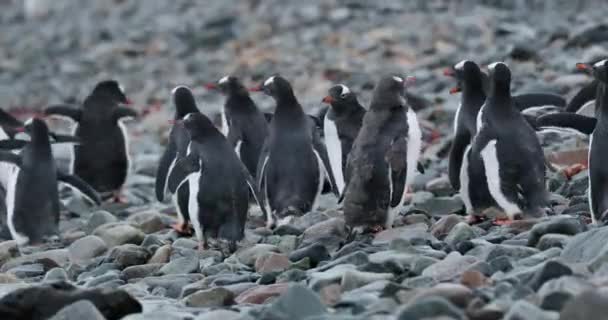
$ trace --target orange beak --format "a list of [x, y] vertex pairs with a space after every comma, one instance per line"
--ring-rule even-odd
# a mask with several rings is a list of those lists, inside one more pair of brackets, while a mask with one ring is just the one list
[[576, 66], [577, 69], [583, 71], [587, 71], [591, 69], [591, 66], [589, 64], [583, 63], [577, 63]]
[[259, 92], [263, 91], [263, 86], [259, 85], [260, 86], [257, 86], [249, 88], [249, 91], [252, 92]]
[[208, 83], [204, 85], [205, 88], [210, 90], [214, 90], [218, 88], [218, 86], [216, 84], [212, 83]]
[[456, 87], [452, 87], [449, 91], [450, 94], [455, 94], [460, 92], [463, 90], [458, 86], [454, 86]]
[[336, 100], [333, 97], [329, 96], [325, 96], [322, 100], [323, 103], [330, 104], [334, 102]]
[[445, 68], [443, 72], [444, 76], [448, 76], [451, 77], [455, 76], [455, 73], [453, 69], [451, 68]]

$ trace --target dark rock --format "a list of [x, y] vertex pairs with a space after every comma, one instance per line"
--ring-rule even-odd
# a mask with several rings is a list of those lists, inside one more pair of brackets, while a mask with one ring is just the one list
[[598, 290], [589, 290], [580, 294], [565, 304], [560, 314], [560, 320], [577, 320], [600, 319], [606, 319], [608, 316], [608, 296], [604, 291]]
[[230, 305], [234, 302], [234, 294], [230, 291], [220, 287], [198, 291], [187, 296], [184, 300], [184, 304], [189, 307], [195, 307], [199, 308], [208, 307], [218, 307]]
[[320, 244], [312, 244], [312, 245], [298, 249], [294, 251], [289, 254], [289, 260], [293, 262], [303, 260], [301, 259], [307, 258], [309, 259], [312, 267], [316, 267], [320, 262], [328, 260], [331, 258], [329, 253], [327, 249], [324, 245]]
[[534, 305], [526, 301], [521, 300], [514, 303], [509, 310], [509, 312], [504, 316], [503, 320], [558, 320], [558, 314], [554, 312], [549, 311], [545, 311]]
[[282, 236], [287, 235], [293, 235], [298, 236], [302, 234], [303, 230], [300, 229], [293, 226], [289, 224], [285, 224], [277, 227], [273, 232], [276, 235]]
[[544, 283], [538, 291], [538, 295], [541, 301], [541, 307], [546, 310], [561, 311], [563, 307], [568, 301], [582, 293], [589, 290], [592, 290], [594, 287], [591, 283], [579, 277], [571, 276], [565, 276], [553, 279]]
[[546, 282], [550, 280], [564, 276], [572, 275], [572, 270], [567, 266], [559, 262], [555, 261], [549, 261], [544, 264], [542, 268], [537, 272], [532, 280], [529, 284], [532, 289], [537, 290]]
[[188, 257], [183, 257], [175, 259], [170, 262], [162, 267], [159, 271], [162, 275], [175, 274], [185, 274], [197, 272], [199, 268], [199, 261], [198, 256], [190, 256]]
[[436, 317], [444, 316], [453, 319], [466, 319], [464, 313], [461, 311], [447, 300], [440, 297], [427, 297], [429, 298], [422, 299], [413, 304], [409, 305], [399, 312], [397, 318], [399, 320], [421, 320]]
[[140, 303], [124, 291], [120, 290], [94, 289], [80, 289], [64, 282], [51, 283], [53, 284], [42, 285], [21, 289], [12, 292], [0, 299], [0, 318], [4, 319], [25, 320], [45, 320], [55, 314], [64, 307], [80, 300], [85, 300], [93, 303], [105, 318], [109, 320], [118, 320], [129, 314], [141, 312], [142, 310]]
[[531, 229], [530, 235], [528, 241], [528, 246], [533, 247], [537, 245], [543, 235], [551, 233], [555, 234], [574, 235], [587, 230], [586, 224], [576, 217], [572, 217], [560, 216], [562, 217], [553, 218], [549, 220], [538, 223]]
[[94, 304], [89, 301], [85, 300], [80, 300], [69, 305], [63, 308], [53, 316], [50, 320], [79, 320], [83, 319], [98, 320], [104, 320], [106, 319], [97, 309]]
[[145, 264], [148, 260], [151, 254], [145, 249], [136, 245], [130, 244], [125, 244], [120, 246], [114, 247], [111, 251], [108, 256], [108, 262], [112, 262], [123, 268], [135, 265]]
[[542, 236], [536, 246], [538, 249], [543, 251], [552, 248], [564, 248], [567, 244], [571, 237], [571, 236], [559, 234], [554, 234], [550, 233]]
[[121, 273], [121, 278], [127, 280], [142, 278], [152, 275], [158, 272], [164, 265], [156, 263], [152, 264], [135, 265], [125, 268]]

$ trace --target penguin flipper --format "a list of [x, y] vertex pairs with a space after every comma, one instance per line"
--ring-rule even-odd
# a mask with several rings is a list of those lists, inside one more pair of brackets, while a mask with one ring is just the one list
[[559, 95], [546, 93], [529, 93], [527, 94], [521, 94], [513, 97], [514, 104], [518, 110], [523, 111], [529, 108], [544, 106], [553, 106], [558, 107], [563, 109], [566, 105], [566, 100]]
[[259, 190], [264, 190], [263, 187], [265, 181], [264, 177], [265, 173], [266, 165], [269, 159], [269, 153], [268, 140], [265, 140], [262, 149], [260, 153], [258, 164], [256, 172], [257, 184]]
[[0, 149], [7, 150], [13, 150], [20, 149], [26, 146], [29, 141], [25, 140], [17, 139], [7, 139], [3, 140], [0, 140]]
[[113, 112], [113, 119], [116, 121], [120, 121], [121, 119], [130, 118], [137, 118], [138, 115], [136, 111], [132, 109], [124, 107], [117, 107]]
[[82, 179], [75, 175], [70, 175], [58, 170], [57, 173], [57, 179], [67, 185], [72, 189], [76, 190], [84, 196], [91, 202], [97, 205], [101, 205], [101, 198], [97, 191]]
[[267, 226], [271, 227], [274, 226], [274, 220], [269, 210], [266, 205], [267, 201], [265, 195], [267, 194], [261, 192], [256, 183], [256, 182], [249, 172], [249, 171], [241, 162], [241, 170], [244, 175], [249, 188], [255, 199], [262, 211], [266, 219]]
[[18, 127], [22, 127], [24, 124], [6, 111], [0, 109], [0, 126]]
[[460, 190], [460, 173], [462, 165], [464, 154], [467, 147], [471, 141], [471, 137], [469, 132], [465, 130], [461, 130], [461, 132], [457, 132], [453, 140], [449, 156], [448, 165], [448, 175], [450, 183], [455, 190]]
[[597, 89], [599, 82], [596, 78], [590, 83], [581, 89], [572, 99], [568, 104], [565, 109], [566, 112], [570, 112], [574, 113], [581, 109], [584, 105], [590, 101], [594, 100], [596, 97]]
[[167, 190], [167, 182], [171, 167], [177, 160], [177, 147], [176, 143], [174, 139], [170, 139], [168, 144], [165, 150], [160, 159], [156, 174], [155, 187], [155, 194], [158, 201], [164, 201], [165, 194]]
[[390, 194], [389, 203], [392, 208], [399, 205], [404, 194], [407, 174], [407, 142], [405, 135], [399, 135], [392, 143], [385, 157], [388, 165], [389, 174], [392, 193]]
[[554, 127], [571, 128], [583, 133], [589, 135], [593, 132], [597, 123], [597, 119], [595, 118], [568, 112], [563, 112], [559, 113], [554, 113], [548, 114], [541, 116], [536, 119], [536, 123], [541, 130], [544, 127]]
[[0, 162], [5, 162], [13, 164], [19, 166], [21, 166], [22, 162], [22, 159], [20, 155], [7, 151], [0, 151]]
[[189, 155], [179, 159], [175, 164], [174, 168], [169, 172], [168, 181], [168, 188], [171, 193], [175, 193], [178, 188], [185, 182], [190, 174], [194, 173], [203, 169], [202, 164], [199, 158], [196, 154], [192, 153]]
[[325, 171], [325, 175], [327, 176], [329, 180], [331, 185], [332, 191], [336, 196], [340, 196], [340, 192], [336, 184], [335, 178], [331, 168], [329, 157], [326, 149], [324, 144], [321, 140], [320, 134], [318, 129], [313, 131], [312, 138], [312, 145], [314, 150], [318, 155], [323, 165]]
[[66, 117], [76, 122], [80, 121], [82, 114], [81, 110], [71, 106], [65, 105], [53, 105], [48, 107], [44, 110], [44, 114], [48, 116], [53, 116]]

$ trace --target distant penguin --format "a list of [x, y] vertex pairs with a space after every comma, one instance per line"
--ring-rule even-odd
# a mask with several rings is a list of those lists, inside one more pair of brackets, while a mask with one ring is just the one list
[[71, 171], [86, 181], [102, 194], [111, 193], [117, 202], [125, 202], [121, 195], [121, 190], [127, 178], [130, 165], [128, 135], [123, 121], [128, 118], [134, 118], [138, 114], [133, 110], [118, 105], [130, 103], [119, 83], [113, 80], [99, 82], [92, 92], [85, 100], [81, 109], [77, 109], [63, 106], [51, 107], [45, 110], [46, 115], [64, 116], [76, 122], [74, 129], [74, 135], [81, 139], [81, 144], [74, 147], [74, 155], [70, 164]]
[[57, 235], [59, 219], [59, 202], [57, 181], [61, 181], [83, 193], [90, 201], [100, 204], [100, 198], [93, 188], [76, 176], [63, 173], [57, 170], [50, 146], [48, 128], [42, 120], [34, 118], [28, 126], [31, 139], [19, 154], [4, 151], [0, 152], [0, 161], [11, 163], [17, 166], [16, 171], [11, 176], [6, 189], [6, 195], [7, 223], [12, 237], [20, 244], [37, 244], [51, 237]]
[[[180, 124], [175, 124], [170, 131], [168, 144], [164, 152], [161, 157], [157, 171], [155, 187], [156, 196], [158, 201], [163, 201], [167, 190], [167, 181], [171, 171], [178, 160], [184, 157], [188, 154], [188, 146], [191, 140], [188, 131]], [[174, 106], [176, 108], [174, 120], [182, 120], [187, 114], [194, 113], [199, 113], [194, 97], [190, 89], [185, 86], [178, 86], [171, 91]], [[189, 211], [188, 210], [189, 188], [188, 184], [183, 184], [172, 197], [178, 216], [178, 223], [172, 227], [178, 232], [188, 234]]]
[[406, 102], [406, 86], [414, 78], [405, 78], [398, 76], [387, 76], [382, 78], [375, 88], [369, 110], [364, 116], [362, 126], [353, 144], [347, 163], [348, 182], [343, 193], [343, 206], [346, 223], [354, 229], [366, 230], [381, 228], [391, 228], [396, 217], [405, 200], [405, 194], [414, 177], [421, 151], [421, 130], [416, 115]]
[[[498, 223], [508, 223], [517, 217], [538, 217], [544, 215], [544, 207], [547, 203], [547, 193], [545, 189], [545, 169], [544, 154], [534, 130], [526, 121], [514, 104], [510, 91], [511, 79], [511, 72], [507, 65], [501, 62], [497, 62], [488, 66], [490, 79], [489, 96], [484, 105], [478, 113], [476, 124], [477, 134], [472, 142], [470, 154], [468, 158], [470, 171], [484, 171], [487, 185], [493, 201], [506, 215], [506, 219], [497, 219]], [[468, 183], [472, 186], [476, 186], [480, 182], [469, 179]]]
[[[188, 202], [190, 217], [201, 249], [207, 248], [207, 237], [227, 239], [230, 243], [230, 251], [236, 251], [236, 242], [244, 238], [244, 230], [249, 207], [249, 194], [250, 190], [257, 200], [261, 200], [255, 181], [237, 156], [232, 147], [225, 138], [205, 115], [197, 112], [187, 115], [183, 121], [183, 125], [191, 135], [190, 153], [176, 162], [174, 168], [170, 172], [168, 181], [169, 191], [174, 192], [181, 184], [188, 184], [190, 192]], [[264, 203], [258, 203], [264, 212]], [[268, 220], [269, 215], [265, 212]]]
[[222, 129], [241, 160], [248, 169], [251, 174], [255, 177], [259, 158], [263, 147], [264, 141], [268, 133], [268, 124], [263, 113], [259, 110], [254, 101], [250, 97], [248, 89], [243, 85], [239, 79], [233, 76], [225, 76], [216, 83], [206, 84], [207, 89], [216, 89], [226, 95], [226, 100], [222, 113]]
[[280, 76], [271, 76], [259, 87], [251, 90], [256, 91], [262, 91], [276, 100], [276, 110], [269, 127], [269, 134], [265, 142], [258, 168], [257, 179], [259, 188], [267, 200], [271, 212], [282, 218], [295, 215], [300, 215], [315, 209], [317, 205], [317, 199], [323, 189], [324, 177], [328, 176], [334, 193], [338, 194], [330, 167], [328, 155], [318, 131], [304, 111], [296, 98], [289, 82]]
[[363, 118], [366, 111], [360, 104], [355, 93], [350, 90], [347, 86], [340, 84], [332, 87], [328, 90], [328, 94], [322, 101], [330, 105], [329, 109], [325, 114], [323, 122], [324, 141], [326, 146], [337, 187], [340, 193], [343, 191], [345, 185], [344, 170], [346, 166], [347, 157], [350, 152], [353, 143], [361, 127]]

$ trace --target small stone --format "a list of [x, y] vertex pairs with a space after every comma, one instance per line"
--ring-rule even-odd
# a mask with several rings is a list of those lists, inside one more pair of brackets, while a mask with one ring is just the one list
[[148, 263], [153, 264], [163, 264], [168, 262], [172, 251], [172, 249], [170, 245], [165, 245], [160, 247], [159, 247], [153, 255], [148, 262]]
[[559, 314], [555, 312], [545, 311], [530, 303], [524, 300], [519, 300], [514, 303], [511, 307], [506, 315], [504, 316], [503, 320], [559, 320]]
[[244, 304], [248, 303], [255, 304], [262, 304], [269, 298], [278, 296], [287, 290], [290, 284], [286, 283], [279, 283], [277, 284], [268, 285], [262, 286], [258, 286], [247, 290], [239, 295], [235, 300], [239, 304]]
[[430, 229], [431, 234], [439, 239], [441, 239], [449, 234], [449, 233], [454, 226], [463, 221], [463, 217], [455, 214], [451, 214], [446, 216], [441, 217]]
[[[241, 318], [241, 314], [237, 312], [228, 310], [223, 310], [219, 309], [221, 310], [215, 310], [198, 316], [195, 320], [219, 320], [217, 319], [226, 320], [236, 320]], [[167, 318], [162, 318], [165, 319]]]
[[473, 289], [481, 287], [488, 285], [489, 281], [489, 280], [485, 275], [478, 271], [474, 270], [466, 270], [461, 276], [461, 284], [471, 289]]
[[281, 272], [289, 268], [290, 262], [286, 255], [270, 252], [266, 254], [258, 257], [255, 263], [255, 271], [261, 274], [272, 272]]
[[327, 306], [333, 306], [339, 302], [341, 298], [342, 294], [342, 288], [340, 284], [329, 284], [329, 285], [322, 287], [319, 291], [320, 298], [323, 304]]
[[464, 222], [459, 222], [452, 228], [447, 236], [446, 236], [444, 241], [448, 244], [454, 247], [459, 243], [468, 240], [472, 239], [478, 236], [474, 228], [468, 224]]
[[226, 289], [219, 287], [198, 291], [188, 296], [184, 300], [184, 304], [189, 307], [195, 307], [199, 308], [206, 307], [216, 307], [227, 306], [232, 304], [234, 300], [234, 294], [230, 291]]
[[443, 316], [447, 317], [450, 319], [464, 320], [466, 318], [462, 311], [461, 311], [446, 299], [439, 297], [427, 297], [409, 305], [397, 313], [397, 320], [418, 320], [436, 318]]
[[574, 235], [588, 230], [586, 224], [576, 217], [560, 216], [555, 218], [535, 224], [531, 230], [527, 245], [533, 247], [537, 245], [543, 235], [551, 233], [553, 234]]
[[69, 277], [65, 269], [61, 268], [53, 268], [46, 273], [44, 280], [45, 282], [60, 281], [68, 281]]
[[331, 257], [327, 249], [324, 245], [316, 243], [293, 251], [289, 254], [289, 259], [293, 262], [299, 261], [305, 258], [308, 258], [312, 267], [316, 267], [320, 262], [330, 260]]
[[434, 264], [425, 269], [422, 273], [423, 276], [429, 276], [434, 278], [439, 281], [447, 281], [458, 277], [465, 271], [469, 268], [469, 266], [478, 261], [475, 257], [469, 256], [463, 256], [457, 252], [451, 252], [446, 258], [441, 261]]
[[552, 248], [564, 248], [572, 237], [567, 235], [549, 233], [542, 236], [535, 247], [543, 251]]
[[193, 273], [198, 270], [199, 266], [199, 261], [198, 256], [192, 256], [188, 257], [183, 257], [173, 260], [164, 266], [159, 270], [160, 273], [165, 275], [170, 274], [184, 274]]
[[97, 236], [91, 235], [79, 239], [72, 243], [68, 248], [70, 254], [70, 258], [72, 262], [79, 263], [85, 263], [89, 261], [93, 258], [97, 257], [105, 253], [108, 248], [104, 240]]
[[113, 247], [124, 244], [134, 244], [138, 245], [141, 244], [144, 238], [145, 234], [131, 225], [122, 223], [108, 223], [110, 224], [105, 224], [98, 227], [92, 233], [104, 240], [108, 247]]
[[141, 212], [131, 215], [127, 220], [127, 222], [131, 223], [140, 230], [147, 234], [153, 233], [162, 230], [166, 227], [161, 216], [158, 213], [145, 211], [146, 212]]
[[133, 279], [144, 278], [148, 276], [152, 275], [158, 272], [165, 264], [156, 263], [152, 264], [148, 263], [149, 264], [136, 265], [130, 266], [124, 269], [121, 273], [121, 277], [127, 281]]
[[274, 252], [278, 253], [279, 249], [276, 246], [267, 244], [257, 244], [250, 247], [245, 247], [240, 249], [235, 252], [233, 256], [239, 261], [244, 264], [249, 266], [253, 266], [258, 258], [270, 252]]
[[91, 320], [104, 320], [106, 319], [99, 311], [94, 304], [87, 300], [80, 300], [63, 308], [56, 313], [50, 320], [80, 320], [84, 319]]
[[123, 268], [130, 266], [144, 264], [149, 260], [150, 254], [147, 250], [138, 246], [131, 244], [125, 244], [120, 246], [114, 247], [108, 256], [109, 260], [115, 263]]
[[101, 210], [93, 213], [90, 217], [84, 230], [89, 234], [90, 234], [98, 227], [105, 224], [110, 223], [118, 222], [118, 220], [115, 216], [110, 213], [106, 211]]

